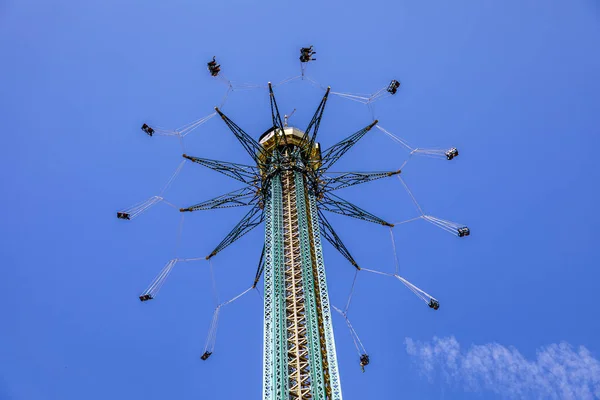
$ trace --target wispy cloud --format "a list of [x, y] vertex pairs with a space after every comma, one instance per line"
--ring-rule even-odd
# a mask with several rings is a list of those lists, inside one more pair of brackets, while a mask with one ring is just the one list
[[473, 345], [467, 349], [463, 349], [454, 336], [445, 338], [434, 337], [432, 341], [424, 343], [405, 338], [406, 351], [418, 365], [421, 372], [431, 380], [439, 373], [448, 383], [461, 386], [466, 391], [491, 391], [505, 398], [564, 399], [584, 400], [596, 398], [600, 400], [600, 361], [592, 356], [583, 345], [576, 349], [566, 343], [554, 344], [538, 349], [536, 359], [528, 360], [515, 347], [508, 347], [495, 343], [480, 345]]

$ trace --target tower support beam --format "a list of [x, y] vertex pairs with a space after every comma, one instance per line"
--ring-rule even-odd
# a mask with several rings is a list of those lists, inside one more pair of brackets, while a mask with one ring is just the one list
[[288, 160], [271, 180], [265, 201], [265, 246], [264, 255], [265, 297], [263, 391], [263, 400], [342, 400], [329, 303], [320, 238], [317, 198], [313, 191], [309, 190], [300, 148], [296, 147], [288, 147], [281, 159]]

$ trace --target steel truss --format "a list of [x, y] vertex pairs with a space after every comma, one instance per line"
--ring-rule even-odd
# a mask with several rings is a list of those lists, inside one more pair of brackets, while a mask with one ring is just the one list
[[330, 148], [324, 152], [322, 159], [322, 166], [320, 167], [320, 171], [321, 175], [326, 171], [333, 165], [348, 151], [369, 131], [376, 125], [377, 125], [378, 121], [376, 119], [375, 121], [343, 140], [334, 145]]
[[359, 266], [354, 259], [333, 228], [329, 222], [325, 217], [322, 212], [319, 212], [320, 219], [322, 231], [321, 231], [324, 238], [337, 250], [356, 268], [360, 270]]
[[401, 173], [401, 169], [396, 171], [384, 172], [371, 172], [367, 173], [361, 172], [350, 172], [340, 173], [339, 175], [331, 177], [324, 177], [321, 184], [323, 192], [329, 192], [340, 189], [361, 184], [380, 179], [393, 176]]
[[359, 219], [380, 224], [386, 226], [394, 227], [394, 225], [385, 221], [382, 219], [339, 197], [331, 193], [327, 193], [320, 201], [321, 209], [338, 214], [348, 216]]
[[189, 160], [214, 170], [227, 176], [249, 185], [255, 185], [259, 180], [259, 176], [258, 169], [255, 167], [241, 164], [201, 158], [190, 156], [183, 154], [183, 157]]
[[246, 187], [218, 196], [214, 198], [189, 207], [180, 209], [181, 212], [189, 211], [206, 210], [222, 208], [228, 208], [252, 205], [257, 203], [258, 196], [258, 192], [256, 188], [247, 185]]
[[205, 258], [208, 260], [246, 234], [260, 224], [264, 220], [264, 215], [258, 205], [255, 205], [242, 219], [210, 254]]

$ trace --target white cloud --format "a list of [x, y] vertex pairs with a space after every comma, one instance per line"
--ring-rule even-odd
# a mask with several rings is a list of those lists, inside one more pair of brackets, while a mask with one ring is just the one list
[[600, 361], [592, 356], [586, 348], [581, 346], [577, 349], [566, 343], [554, 344], [538, 349], [536, 358], [528, 361], [515, 347], [508, 347], [495, 343], [480, 345], [473, 345], [467, 350], [463, 350], [454, 336], [445, 338], [434, 337], [432, 341], [423, 343], [406, 338], [405, 343], [407, 352], [419, 366], [420, 371], [432, 381], [438, 372], [451, 384], [460, 386], [467, 391], [491, 391], [505, 398], [564, 399], [583, 400], [600, 398]]

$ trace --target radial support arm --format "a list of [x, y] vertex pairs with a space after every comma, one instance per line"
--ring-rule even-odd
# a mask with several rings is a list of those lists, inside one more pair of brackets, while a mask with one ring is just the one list
[[264, 213], [256, 204], [242, 219], [210, 254], [206, 259], [210, 259], [218, 253], [236, 241], [261, 223], [264, 218]]
[[234, 134], [238, 140], [242, 145], [255, 162], [257, 164], [259, 164], [259, 154], [262, 152], [262, 148], [256, 140], [255, 140], [224, 114], [220, 111], [218, 107], [215, 107], [216, 112], [218, 113], [229, 128]]
[[317, 135], [318, 131], [330, 90], [330, 87], [328, 87], [325, 94], [320, 103], [307, 128], [306, 128], [304, 136], [302, 140], [301, 147], [305, 149], [305, 151], [310, 151], [314, 145]]
[[348, 260], [356, 269], [360, 270], [360, 268], [333, 228], [320, 210], [319, 213], [319, 219], [321, 227], [321, 232], [324, 238]]
[[221, 173], [227, 176], [249, 185], [253, 184], [259, 180], [259, 175], [256, 167], [241, 164], [201, 158], [190, 156], [183, 154], [183, 157], [189, 160]]
[[276, 145], [275, 144], [275, 149], [278, 149], [279, 145], [279, 140], [282, 136], [286, 146], [287, 144], [287, 137], [283, 133], [284, 125], [281, 117], [279, 111], [276, 101], [271, 82], [268, 83], [270, 99], [270, 104], [272, 116], [272, 123], [274, 128], [280, 132], [281, 136], [275, 132], [274, 136]]
[[394, 225], [385, 221], [382, 219], [339, 197], [329, 193], [324, 196], [320, 201], [320, 209], [323, 210], [351, 217], [379, 224], [386, 226], [393, 227]]
[[263, 245], [263, 247], [259, 261], [257, 270], [254, 281], [252, 287], [252, 288], [256, 288], [256, 284], [257, 285], [264, 270], [265, 266], [264, 256], [265, 254], [265, 245]]
[[401, 173], [401, 169], [396, 171], [384, 172], [371, 172], [367, 173], [359, 172], [349, 172], [341, 173], [336, 176], [323, 178], [322, 189], [323, 192], [328, 192], [368, 182], [379, 179], [393, 176]]
[[181, 212], [202, 210], [206, 210], [222, 208], [228, 208], [252, 205], [252, 204], [256, 203], [258, 196], [256, 187], [247, 186], [246, 187], [219, 196], [214, 198], [189, 207], [180, 209]]
[[334, 145], [330, 148], [326, 150], [322, 158], [322, 165], [321, 170], [324, 172], [332, 166], [336, 162], [349, 150], [369, 131], [379, 122], [376, 119], [374, 122], [343, 140]]

